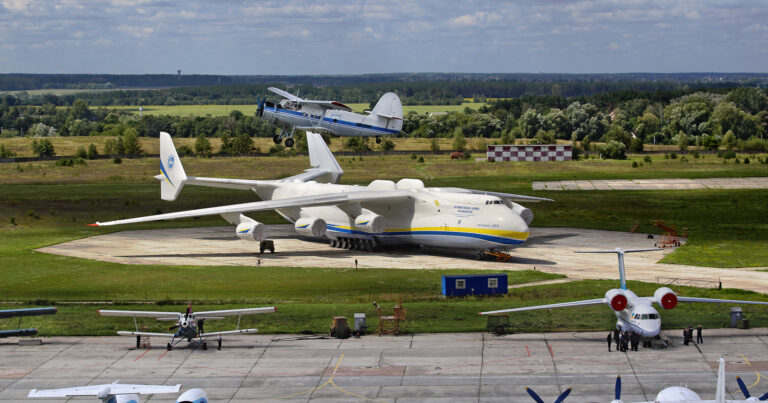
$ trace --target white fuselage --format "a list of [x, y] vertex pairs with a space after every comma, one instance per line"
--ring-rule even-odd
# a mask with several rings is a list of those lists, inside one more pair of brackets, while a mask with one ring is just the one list
[[309, 104], [300, 104], [285, 100], [278, 104], [268, 104], [264, 106], [263, 118], [270, 122], [291, 128], [295, 128], [304, 130], [323, 131], [331, 132], [338, 136], [357, 137], [374, 137], [397, 134], [402, 127], [402, 120], [384, 118], [374, 114], [365, 115], [334, 109], [329, 109]]
[[[529, 236], [529, 229], [525, 221], [497, 196], [447, 192], [418, 186], [421, 182], [417, 180], [403, 180], [398, 185], [390, 181], [376, 181], [368, 186], [357, 186], [319, 183], [315, 182], [277, 182], [275, 190], [254, 188], [255, 192], [264, 200], [342, 192], [361, 192], [403, 190], [404, 185], [397, 186], [404, 181], [410, 181], [408, 190], [413, 197], [395, 202], [384, 200], [376, 204], [367, 203], [365, 209], [356, 204], [329, 206], [277, 209], [278, 213], [291, 222], [295, 222], [301, 218], [317, 218], [325, 221], [325, 236], [331, 239], [348, 238], [371, 240], [381, 244], [413, 244], [429, 246], [465, 249], [481, 249], [506, 250], [523, 244]], [[383, 226], [375, 232], [357, 225], [354, 219], [362, 215], [378, 215], [383, 221]]]
[[626, 308], [621, 311], [614, 311], [617, 318], [617, 327], [623, 331], [629, 331], [639, 334], [643, 337], [650, 338], [657, 336], [659, 334], [661, 326], [661, 320], [658, 311], [645, 299], [639, 297], [630, 290], [623, 290], [624, 294], [627, 298], [628, 303]]

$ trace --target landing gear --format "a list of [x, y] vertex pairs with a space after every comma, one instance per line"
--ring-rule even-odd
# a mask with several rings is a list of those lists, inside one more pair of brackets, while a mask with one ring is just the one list
[[377, 144], [381, 144], [382, 140], [380, 136], [379, 138], [378, 135], [375, 140]]
[[276, 144], [280, 144], [282, 141], [282, 137], [280, 135], [277, 135], [273, 136], [273, 142]]
[[169, 344], [168, 342], [167, 347], [167, 351], [171, 351], [173, 348], [170, 342]]
[[207, 343], [203, 342], [202, 347], [203, 350], [207, 350]]
[[365, 251], [372, 252], [377, 249], [377, 243], [375, 239], [344, 238], [339, 238], [330, 241], [329, 244], [332, 247], [353, 250]]
[[292, 147], [295, 143], [293, 139], [293, 135], [295, 130], [295, 126], [290, 132], [291, 133], [286, 133], [286, 131], [285, 130], [281, 130], [280, 134], [273, 136], [273, 140], [275, 144], [280, 144], [284, 138], [285, 140], [285, 146], [288, 147]]
[[287, 138], [285, 141], [285, 146], [288, 147], [292, 147], [294, 145], [294, 141], [293, 138]]

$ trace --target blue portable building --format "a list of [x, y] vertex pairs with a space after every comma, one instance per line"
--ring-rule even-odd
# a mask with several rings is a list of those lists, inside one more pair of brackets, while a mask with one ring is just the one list
[[446, 296], [486, 295], [507, 294], [507, 274], [499, 273], [494, 274], [442, 275], [442, 294]]

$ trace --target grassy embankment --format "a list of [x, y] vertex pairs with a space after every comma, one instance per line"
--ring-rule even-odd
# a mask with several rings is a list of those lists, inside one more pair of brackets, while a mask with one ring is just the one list
[[[30, 302], [37, 299], [59, 301], [88, 300], [92, 301], [181, 300], [192, 298], [201, 303], [199, 309], [217, 309], [232, 305], [279, 305], [279, 314], [248, 319], [263, 331], [290, 332], [305, 330], [325, 331], [332, 315], [368, 311], [372, 299], [391, 303], [401, 298], [409, 308], [412, 331], [459, 331], [483, 329], [484, 321], [476, 316], [476, 311], [601, 296], [616, 281], [588, 281], [513, 290], [509, 297], [444, 300], [439, 297], [439, 277], [445, 271], [424, 271], [211, 267], [169, 267], [121, 265], [35, 253], [32, 249], [94, 234], [134, 228], [160, 228], [222, 224], [216, 217], [114, 228], [88, 228], [86, 222], [253, 200], [250, 193], [189, 187], [176, 203], [161, 202], [151, 176], [156, 173], [156, 160], [125, 160], [120, 166], [108, 161], [90, 161], [86, 167], [55, 167], [50, 161], [23, 165], [0, 164], [0, 225], [0, 275], [4, 279], [0, 299]], [[376, 157], [340, 158], [347, 183], [366, 183], [375, 178], [421, 177], [429, 186], [459, 186], [544, 196], [556, 199], [556, 203], [534, 203], [535, 225], [599, 228], [625, 231], [639, 223], [641, 232], [653, 232], [652, 219], [663, 219], [679, 228], [689, 227], [690, 243], [668, 257], [669, 262], [721, 266], [767, 266], [768, 257], [765, 246], [768, 226], [760, 217], [768, 217], [767, 190], [531, 192], [531, 180], [629, 178], [652, 177], [766, 176], [766, 165], [723, 164], [712, 156], [686, 163], [658, 158], [652, 163], [633, 169], [630, 161], [584, 161], [568, 163], [480, 163], [448, 160], [447, 156], [428, 156], [422, 165], [405, 156]], [[307, 158], [183, 159], [187, 173], [229, 177], [276, 178], [305, 169]], [[613, 317], [604, 306], [550, 313], [516, 315], [514, 320], [523, 331], [609, 328]], [[59, 316], [24, 321], [24, 325], [39, 323], [51, 334], [110, 334], [114, 329], [130, 327], [125, 321], [94, 317], [94, 306], [64, 306]], [[663, 313], [667, 328], [701, 322], [710, 327], [727, 320], [721, 307], [682, 308]], [[759, 295], [734, 291], [709, 291], [681, 288], [684, 295], [759, 299]], [[511, 282], [529, 282], [553, 277], [539, 272], [510, 273]], [[761, 309], [747, 308], [755, 326], [767, 317]], [[281, 221], [274, 213], [260, 213], [253, 217], [267, 223]], [[633, 289], [650, 294], [656, 285], [633, 284]], [[133, 307], [163, 310], [169, 306]]]

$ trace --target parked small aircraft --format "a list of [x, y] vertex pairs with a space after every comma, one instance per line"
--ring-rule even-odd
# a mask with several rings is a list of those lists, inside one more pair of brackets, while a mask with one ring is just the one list
[[[221, 335], [258, 333], [258, 329], [239, 329], [240, 316], [265, 313], [271, 313], [277, 311], [275, 307], [251, 308], [198, 312], [192, 312], [191, 302], [185, 313], [169, 312], [143, 311], [103, 310], [98, 311], [101, 316], [112, 316], [133, 317], [136, 331], [118, 331], [117, 334], [123, 336], [149, 336], [170, 337], [171, 341], [167, 345], [167, 350], [172, 350], [173, 346], [185, 339], [189, 342], [196, 340], [203, 350], [207, 350], [207, 344], [204, 339]], [[136, 319], [138, 317], [146, 317], [155, 318], [159, 321], [176, 321], [175, 325], [171, 326], [168, 330], [178, 330], [174, 333], [157, 333], [140, 331]], [[213, 332], [204, 332], [204, 320], [219, 320], [229, 316], [238, 316], [238, 324], [236, 330]]]
[[753, 304], [768, 305], [768, 302], [701, 298], [677, 296], [669, 287], [659, 287], [651, 297], [639, 297], [626, 287], [624, 268], [624, 253], [654, 251], [660, 249], [636, 249], [624, 250], [620, 248], [611, 250], [577, 251], [577, 253], [614, 253], [618, 254], [620, 284], [620, 288], [608, 290], [603, 298], [509, 309], [481, 312], [480, 315], [486, 315], [534, 310], [606, 304], [614, 311], [617, 319], [616, 329], [637, 333], [646, 338], [653, 338], [659, 334], [661, 327], [661, 319], [659, 313], [651, 304], [656, 303], [665, 310], [674, 309], [679, 302], [718, 303]]
[[251, 180], [193, 177], [187, 177], [168, 133], [160, 133], [161, 174], [155, 177], [161, 181], [161, 199], [174, 201], [185, 184], [248, 190], [255, 192], [263, 201], [231, 205], [90, 224], [96, 226], [105, 226], [220, 214], [226, 220], [236, 226], [236, 236], [246, 239], [260, 241], [266, 238], [266, 226], [244, 215], [247, 212], [275, 210], [294, 225], [299, 234], [319, 238], [330, 238], [331, 246], [338, 247], [370, 250], [378, 245], [415, 244], [441, 248], [479, 250], [506, 250], [523, 244], [529, 236], [528, 226], [534, 217], [532, 211], [513, 201], [552, 201], [548, 199], [520, 195], [459, 188], [427, 188], [419, 179], [402, 179], [397, 183], [386, 180], [375, 180], [367, 186], [336, 185], [343, 172], [320, 135], [313, 132], [307, 132], [311, 168], [300, 174], [278, 180]]
[[16, 330], [4, 330], [0, 331], [0, 338], [21, 336], [32, 336], [37, 334], [38, 330], [33, 328], [27, 329], [21, 329], [21, 317], [30, 316], [50, 315], [57, 313], [57, 308], [53, 307], [46, 307], [42, 308], [28, 308], [22, 309], [0, 310], [0, 319], [19, 317], [19, 321]]
[[[739, 403], [763, 401], [768, 400], [768, 393], [766, 393], [759, 398], [751, 397], [750, 393], [741, 378], [737, 377], [737, 382], [746, 399], [742, 400], [725, 400], [726, 391], [725, 386], [725, 362], [723, 358], [720, 358], [716, 387], [716, 393], [715, 400], [704, 400], [695, 392], [687, 387], [679, 386], [673, 386], [665, 388], [658, 393], [652, 402], [637, 402], [641, 403]], [[621, 399], [621, 388], [622, 390], [621, 376], [617, 376], [615, 384], [614, 399], [610, 403], [624, 403]], [[533, 400], [539, 403], [544, 403], [543, 399], [534, 391], [527, 387], [526, 390]], [[555, 403], [562, 403], [571, 392], [572, 388], [569, 388], [556, 398]]]
[[[117, 381], [110, 384], [93, 385], [67, 388], [41, 390], [33, 389], [28, 393], [28, 397], [35, 398], [67, 397], [80, 396], [93, 396], [105, 403], [140, 403], [139, 395], [178, 393], [181, 388], [181, 383], [174, 386], [152, 385], [122, 384]], [[207, 396], [199, 389], [192, 389], [180, 396], [178, 402], [207, 402]], [[204, 400], [183, 399], [181, 398], [193, 391], [200, 391]]]
[[391, 135], [399, 133], [403, 124], [403, 115], [401, 101], [397, 95], [390, 92], [383, 95], [373, 109], [365, 115], [352, 112], [351, 108], [337, 101], [328, 101], [306, 100], [277, 88], [269, 87], [268, 90], [285, 98], [277, 104], [263, 100], [259, 102], [256, 115], [283, 127], [281, 133], [273, 138], [274, 142], [280, 144], [284, 138], [286, 147], [292, 147], [294, 143], [293, 134], [296, 129], [328, 132], [340, 137], [375, 137], [377, 144], [381, 142], [381, 135]]

